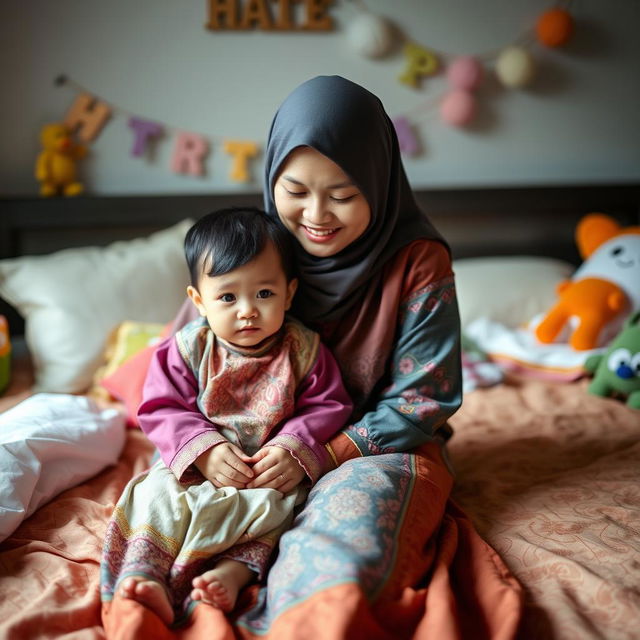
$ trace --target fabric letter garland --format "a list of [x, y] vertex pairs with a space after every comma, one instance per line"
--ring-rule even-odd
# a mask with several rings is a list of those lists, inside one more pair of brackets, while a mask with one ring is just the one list
[[229, 140], [224, 142], [224, 150], [233, 157], [233, 160], [229, 176], [232, 181], [245, 182], [249, 181], [248, 164], [249, 158], [256, 157], [258, 150], [257, 145], [252, 142], [246, 142]]
[[176, 138], [171, 164], [171, 168], [174, 173], [187, 174], [198, 176], [204, 175], [203, 161], [209, 150], [208, 142], [201, 136], [194, 133], [180, 132]]
[[64, 122], [67, 127], [78, 136], [79, 140], [86, 143], [93, 141], [97, 136], [111, 116], [112, 112], [110, 106], [87, 93], [82, 93], [76, 99], [67, 113]]
[[124, 115], [132, 135], [132, 142], [129, 152], [132, 158], [141, 158], [146, 155], [150, 147], [166, 135], [170, 135], [174, 138], [169, 168], [174, 173], [189, 176], [204, 177], [206, 173], [205, 161], [214, 143], [220, 142], [219, 148], [229, 155], [231, 164], [228, 178], [237, 182], [247, 182], [251, 180], [251, 161], [260, 154], [261, 148], [256, 142], [222, 138], [176, 129], [168, 125], [139, 116], [117, 106], [93, 94], [64, 74], [57, 76], [54, 83], [58, 86], [69, 85], [79, 93], [65, 115], [64, 123], [84, 142], [95, 141], [104, 127], [113, 115]]
[[128, 125], [134, 131], [134, 140], [131, 152], [132, 157], [139, 157], [144, 155], [149, 141], [162, 135], [163, 129], [160, 124], [134, 117], [129, 119]]

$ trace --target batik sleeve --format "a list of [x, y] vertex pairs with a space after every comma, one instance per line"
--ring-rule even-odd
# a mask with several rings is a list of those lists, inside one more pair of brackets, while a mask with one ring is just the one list
[[143, 399], [138, 412], [138, 418], [141, 428], [157, 448], [163, 460], [180, 481], [186, 471], [200, 455], [214, 446], [227, 441], [218, 431], [216, 427], [199, 410], [197, 402], [199, 392], [195, 376], [180, 354], [175, 337], [171, 337], [159, 345], [149, 368], [143, 390]]
[[402, 299], [398, 314], [396, 341], [389, 364], [390, 377], [389, 384], [379, 393], [375, 408], [342, 432], [355, 444], [361, 455], [367, 455], [410, 450], [436, 438], [447, 438], [450, 434], [447, 419], [460, 407], [462, 400], [462, 377], [459, 316], [453, 274], [449, 268], [445, 276], [417, 287], [407, 293]]

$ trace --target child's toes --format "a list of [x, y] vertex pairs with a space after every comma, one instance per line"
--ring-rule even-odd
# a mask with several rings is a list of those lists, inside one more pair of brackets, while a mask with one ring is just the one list
[[216, 603], [219, 608], [226, 612], [230, 612], [233, 607], [232, 601], [226, 592], [217, 598]]
[[135, 594], [136, 588], [138, 583], [135, 579], [131, 578], [126, 578], [122, 583], [119, 590], [122, 596], [128, 598], [132, 598]]
[[207, 583], [202, 576], [196, 576], [192, 581], [192, 586], [195, 588], [206, 588], [207, 584]]
[[222, 584], [218, 580], [214, 580], [209, 583], [206, 589], [209, 594], [218, 596], [220, 594], [225, 592], [226, 590]]
[[204, 595], [201, 589], [200, 588], [196, 588], [191, 591], [190, 598], [195, 601], [202, 600], [204, 596]]

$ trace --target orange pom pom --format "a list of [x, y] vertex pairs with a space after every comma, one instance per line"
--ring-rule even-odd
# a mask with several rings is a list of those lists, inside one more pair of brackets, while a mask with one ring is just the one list
[[542, 14], [538, 20], [536, 29], [538, 40], [544, 45], [551, 47], [558, 47], [564, 45], [570, 38], [573, 32], [574, 24], [573, 18], [566, 10], [560, 9], [552, 9]]

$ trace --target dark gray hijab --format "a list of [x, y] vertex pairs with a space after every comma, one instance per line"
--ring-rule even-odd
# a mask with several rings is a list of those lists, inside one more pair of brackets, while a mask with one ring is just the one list
[[335, 162], [354, 182], [367, 200], [371, 210], [371, 223], [361, 237], [334, 256], [320, 258], [310, 255], [296, 242], [296, 256], [300, 279], [299, 289], [295, 299], [294, 312], [307, 322], [325, 322], [339, 319], [362, 295], [373, 278], [379, 277], [382, 267], [400, 248], [420, 237], [444, 241], [417, 205], [403, 167], [395, 130], [379, 99], [364, 88], [339, 76], [319, 76], [301, 84], [285, 100], [276, 113], [270, 129], [266, 152], [265, 173], [265, 210], [271, 217], [278, 219], [273, 194], [274, 184], [282, 164], [292, 150], [301, 146], [309, 146]]

